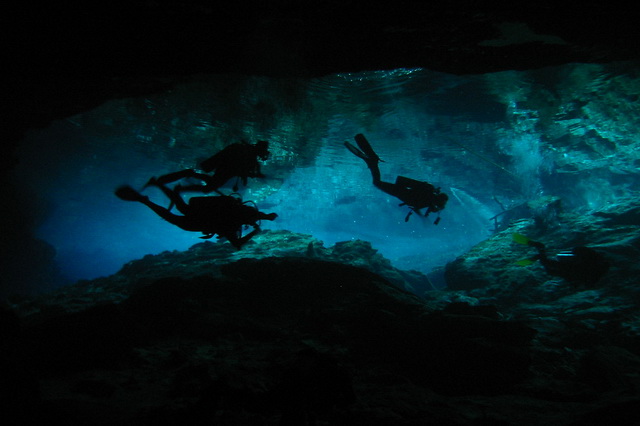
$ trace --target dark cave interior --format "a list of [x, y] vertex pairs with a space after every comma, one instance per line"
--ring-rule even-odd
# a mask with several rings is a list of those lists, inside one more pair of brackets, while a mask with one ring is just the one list
[[[30, 424], [156, 425], [160, 424], [299, 425], [324, 424], [561, 425], [638, 424], [640, 355], [637, 282], [639, 242], [637, 102], [640, 95], [638, 11], [629, 4], [483, 1], [314, 1], [236, 2], [221, 6], [203, 1], [157, 1], [41, 4], [23, 2], [7, 13], [5, 64], [2, 212], [4, 229], [0, 255], [2, 310], [2, 390], [13, 395], [0, 406]], [[128, 204], [114, 208], [113, 188], [122, 182], [141, 186], [151, 176], [184, 168], [231, 141], [246, 138], [271, 140], [273, 159], [263, 169], [273, 179], [248, 185], [245, 194], [281, 216], [242, 251], [185, 236]], [[341, 144], [363, 130], [382, 155], [385, 176], [409, 175], [442, 185], [451, 198], [439, 226], [416, 218], [403, 222], [406, 212], [371, 189], [369, 173]], [[524, 268], [515, 263], [532, 258], [531, 246], [514, 244], [512, 233], [524, 234], [555, 248], [590, 245], [604, 251], [612, 266], [599, 285], [586, 287], [547, 275], [541, 265]]]
[[[246, 79], [273, 78], [276, 82], [266, 89], [251, 81], [239, 93], [229, 92], [220, 99], [221, 107], [249, 95], [252, 87], [266, 96], [294, 99], [289, 108], [295, 109], [295, 91], [309, 90], [299, 80], [320, 79], [340, 73], [374, 72], [378, 70], [423, 69], [455, 76], [480, 76], [508, 70], [537, 70], [573, 63], [624, 63], [622, 73], [626, 73], [638, 54], [631, 41], [638, 38], [634, 11], [590, 2], [577, 7], [544, 1], [515, 6], [507, 2], [477, 2], [459, 1], [443, 4], [367, 2], [365, 7], [358, 2], [307, 1], [304, 5], [286, 1], [263, 5], [240, 2], [219, 9], [201, 1], [186, 4], [158, 1], [135, 5], [116, 2], [91, 7], [75, 1], [62, 6], [36, 6], [28, 1], [14, 10], [7, 52], [6, 107], [2, 164], [5, 175], [3, 215], [7, 228], [3, 258], [9, 276], [24, 277], [26, 269], [36, 277], [54, 276], [56, 267], [42, 260], [56, 256], [34, 231], [59, 201], [52, 201], [31, 188], [48, 186], [39, 182], [28, 188], [14, 188], [10, 175], [17, 165], [23, 169], [21, 176], [38, 175], [32, 170], [40, 168], [44, 181], [48, 163], [57, 162], [60, 169], [50, 168], [55, 178], [66, 170], [83, 166], [72, 164], [71, 151], [84, 152], [78, 161], [87, 161], [95, 135], [67, 132], [56, 121], [74, 123], [74, 117], [119, 99], [172, 102], [181, 100], [158, 97], [202, 75], [239, 76]], [[497, 103], [464, 80], [451, 90], [434, 95], [430, 111], [437, 116], [465, 113], [474, 115], [475, 122], [498, 104], [497, 116], [505, 106]], [[324, 135], [305, 127], [311, 134], [282, 142], [283, 152], [295, 152], [308, 161], [318, 154], [312, 138]], [[54, 122], [53, 135], [44, 135], [36, 147], [42, 159], [16, 153], [27, 132], [49, 127]], [[71, 279], [88, 278], [106, 273], [97, 266], [100, 250], [87, 249], [80, 270], [71, 274]], [[217, 113], [225, 126], [241, 128], [243, 118], [241, 108], [234, 118], [233, 112]], [[523, 80], [535, 79], [538, 85], [531, 90], [541, 92], [564, 72], [560, 71], [547, 82], [544, 77], [522, 76]], [[179, 167], [189, 161], [175, 153], [167, 153], [164, 167]], [[93, 234], [112, 224], [97, 225], [94, 231], [90, 224], [77, 226], [76, 234]], [[459, 161], [436, 147], [428, 155], [444, 156], [441, 163]], [[224, 79], [215, 86], [203, 89], [204, 93], [220, 92], [219, 85], [235, 84]], [[56, 223], [45, 229], [50, 235], [67, 232]], [[197, 154], [198, 135], [191, 134], [192, 158]], [[142, 158], [138, 165], [141, 170], [155, 166]], [[248, 136], [236, 130], [224, 135], [230, 138]], [[157, 113], [180, 115], [175, 107]], [[129, 119], [146, 119], [132, 109]], [[348, 125], [338, 137], [350, 138]], [[36, 282], [27, 291], [50, 285]], [[101, 200], [89, 199], [82, 201], [100, 206]], [[110, 149], [117, 154], [125, 140]], [[501, 163], [502, 152], [489, 160]], [[388, 123], [388, 127], [402, 128], [403, 123]], [[109, 150], [110, 140], [105, 140], [101, 150]], [[74, 191], [72, 183], [58, 191]], [[115, 131], [142, 132], [134, 127]], [[77, 258], [79, 251], [69, 251], [68, 257]], [[421, 80], [437, 80], [438, 76], [428, 75]], [[293, 87], [284, 91], [276, 86], [284, 84]], [[320, 81], [330, 87], [336, 81]], [[345, 90], [342, 96], [358, 96]], [[199, 91], [197, 83], [187, 90]], [[318, 108], [304, 113], [318, 114]], [[320, 228], [305, 231], [323, 233]], [[419, 90], [435, 91], [428, 86]], [[94, 275], [86, 271], [96, 267]], [[170, 238], [180, 239], [174, 232]]]

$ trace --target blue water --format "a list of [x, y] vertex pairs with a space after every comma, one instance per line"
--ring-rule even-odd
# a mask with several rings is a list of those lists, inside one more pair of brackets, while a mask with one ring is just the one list
[[[150, 177], [190, 167], [215, 152], [213, 148], [243, 139], [253, 142], [262, 138], [271, 142], [272, 155], [262, 168], [269, 178], [253, 181], [241, 191], [246, 199], [254, 200], [263, 211], [279, 213], [277, 221], [263, 224], [266, 229], [284, 229], [313, 235], [327, 244], [359, 238], [368, 241], [398, 267], [428, 272], [447, 263], [490, 235], [494, 225], [489, 219], [503, 208], [553, 192], [551, 173], [562, 161], [569, 162], [576, 153], [569, 147], [552, 149], [543, 141], [550, 136], [539, 131], [542, 120], [555, 120], [575, 132], [589, 132], [589, 122], [566, 123], [567, 117], [544, 117], [521, 102], [539, 94], [531, 89], [529, 75], [515, 72], [484, 76], [455, 76], [421, 70], [395, 70], [330, 76], [307, 81], [271, 80], [259, 77], [203, 76], [187, 81], [165, 93], [139, 99], [114, 100], [85, 113], [28, 133], [18, 153], [19, 163], [13, 179], [33, 206], [26, 214], [33, 216], [35, 234], [56, 248], [56, 261], [70, 282], [114, 274], [128, 261], [167, 250], [183, 250], [200, 241], [197, 233], [185, 232], [163, 221], [143, 205], [123, 202], [112, 195], [114, 188], [125, 183], [140, 189]], [[384, 161], [380, 166], [383, 180], [394, 181], [398, 174], [440, 185], [450, 198], [439, 225], [415, 215], [405, 223], [406, 206], [372, 186], [370, 173], [362, 161], [347, 151], [342, 143], [363, 132]], [[592, 184], [608, 182], [601, 170], [581, 177], [571, 188], [556, 188], [573, 208], [596, 208], [612, 198], [607, 186], [594, 193]], [[605, 130], [620, 138], [630, 131], [616, 128], [611, 120]], [[605, 72], [586, 69], [599, 84], [608, 81]], [[150, 188], [146, 193], [161, 204], [166, 203], [160, 193]], [[584, 90], [584, 97], [594, 96], [593, 86], [585, 85], [570, 90]], [[564, 74], [577, 73], [575, 65]]]

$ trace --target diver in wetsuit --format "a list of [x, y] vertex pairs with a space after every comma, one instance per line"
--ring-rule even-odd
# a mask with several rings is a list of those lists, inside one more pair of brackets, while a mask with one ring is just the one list
[[539, 254], [531, 258], [521, 260], [515, 263], [521, 266], [525, 266], [533, 263], [539, 260], [547, 273], [551, 275], [560, 277], [571, 283], [580, 283], [590, 285], [595, 284], [609, 269], [609, 263], [602, 254], [589, 247], [579, 246], [567, 251], [562, 251], [556, 255], [556, 259], [549, 258], [547, 254], [546, 247], [543, 243], [532, 240], [521, 234], [514, 233], [512, 237], [515, 242], [532, 247], [534, 247]]
[[[256, 208], [243, 203], [241, 199], [227, 195], [193, 197], [186, 203], [178, 193], [155, 181], [152, 181], [148, 184], [158, 186], [182, 215], [176, 215], [169, 210], [150, 201], [148, 197], [142, 195], [129, 186], [124, 186], [117, 188], [114, 194], [124, 201], [137, 201], [147, 206], [159, 216], [170, 223], [188, 231], [201, 232], [205, 235], [199, 238], [207, 239], [211, 238], [216, 234], [221, 238], [225, 238], [238, 250], [260, 231], [258, 223], [261, 220], [274, 220], [278, 215], [274, 213], [266, 214], [261, 212]], [[255, 228], [246, 235], [242, 236], [242, 229], [246, 224]]]
[[[229, 145], [208, 159], [200, 163], [200, 168], [205, 174], [192, 169], [187, 169], [151, 179], [147, 185], [156, 184], [164, 185], [185, 178], [197, 178], [204, 183], [185, 186], [178, 185], [173, 189], [177, 192], [201, 192], [207, 194], [215, 191], [220, 193], [218, 189], [236, 176], [246, 186], [248, 177], [266, 177], [261, 172], [259, 160], [265, 161], [269, 155], [269, 145], [267, 141], [259, 141], [254, 145], [243, 142], [236, 143]], [[233, 187], [234, 192], [238, 190], [238, 180]], [[213, 175], [206, 174], [216, 170]]]
[[[378, 163], [382, 161], [372, 148], [366, 138], [361, 134], [356, 134], [355, 140], [360, 150], [348, 142], [344, 143], [346, 147], [355, 155], [363, 159], [367, 165], [371, 172], [374, 186], [388, 194], [394, 196], [402, 201], [401, 206], [406, 205], [411, 209], [405, 219], [406, 222], [414, 211], [421, 216], [420, 210], [426, 208], [424, 215], [426, 217], [432, 212], [438, 212], [444, 209], [449, 197], [433, 185], [427, 182], [416, 180], [402, 176], [397, 177], [395, 183], [382, 181]], [[438, 224], [440, 219], [439, 216], [434, 223]]]

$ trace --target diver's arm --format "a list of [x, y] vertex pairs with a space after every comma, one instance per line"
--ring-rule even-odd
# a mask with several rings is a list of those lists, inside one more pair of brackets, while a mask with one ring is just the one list
[[256, 157], [256, 162], [254, 170], [254, 177], [257, 177], [262, 178], [266, 176], [261, 172], [261, 165], [258, 159]]
[[261, 166], [257, 158], [256, 158], [254, 163], [251, 168], [251, 169], [248, 174], [249, 177], [253, 177], [262, 178], [266, 176], [261, 172]]

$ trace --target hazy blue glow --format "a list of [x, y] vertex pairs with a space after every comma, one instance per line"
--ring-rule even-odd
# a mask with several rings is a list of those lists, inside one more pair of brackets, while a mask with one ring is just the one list
[[[269, 139], [274, 153], [263, 169], [270, 179], [253, 181], [242, 193], [265, 211], [279, 213], [278, 221], [263, 226], [311, 234], [329, 245], [342, 240], [361, 239], [369, 241], [399, 267], [428, 271], [440, 267], [492, 233], [491, 217], [501, 210], [497, 202], [509, 206], [544, 195], [560, 195], [573, 207], [595, 208], [637, 188], [632, 165], [637, 152], [630, 141], [635, 128], [626, 124], [639, 114], [614, 96], [602, 96], [605, 84], [613, 92], [634, 89], [635, 80], [617, 83], [596, 66], [574, 66], [551, 74], [565, 76], [568, 82], [556, 83], [554, 91], [538, 88], [528, 74], [511, 72], [492, 75], [458, 77], [420, 70], [400, 70], [338, 75], [304, 82], [277, 81], [256, 77], [205, 76], [149, 98], [116, 100], [87, 113], [30, 133], [18, 153], [20, 163], [13, 177], [27, 198], [36, 200], [28, 212], [37, 222], [36, 234], [56, 248], [58, 262], [71, 280], [89, 279], [114, 273], [127, 261], [167, 250], [183, 250], [200, 241], [198, 234], [185, 232], [167, 223], [141, 204], [122, 202], [113, 195], [114, 188], [124, 183], [141, 188], [149, 177], [186, 168], [211, 155], [214, 141], [220, 146], [240, 140]], [[362, 161], [349, 153], [342, 144], [358, 133], [365, 133], [380, 156], [383, 180], [393, 181], [398, 174], [439, 184], [451, 197], [438, 226], [415, 215], [405, 224], [406, 207], [372, 186], [370, 174]], [[573, 146], [549, 145], [554, 139], [595, 150], [580, 152]], [[613, 189], [608, 186], [611, 171], [620, 177], [621, 184]], [[149, 196], [164, 204], [161, 193], [150, 191]]]

